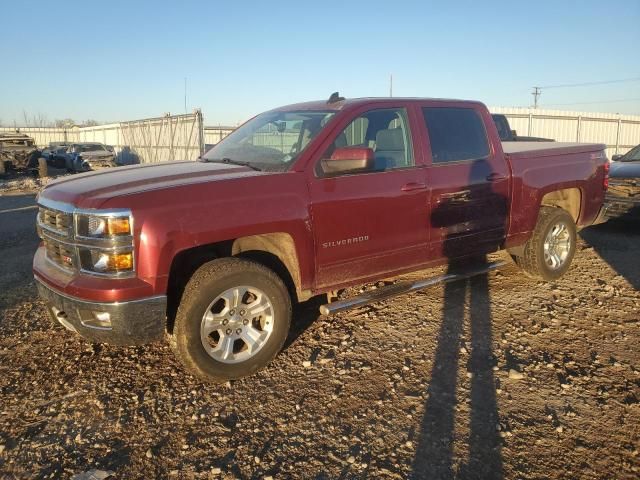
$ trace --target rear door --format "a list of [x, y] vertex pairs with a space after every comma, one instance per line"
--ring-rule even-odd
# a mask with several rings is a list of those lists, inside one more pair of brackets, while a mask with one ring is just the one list
[[484, 108], [467, 103], [433, 103], [425, 102], [421, 107], [423, 135], [431, 160], [427, 173], [428, 182], [431, 189], [430, 249], [433, 256], [452, 258], [498, 250], [503, 241], [506, 230], [510, 176], [510, 171], [502, 150], [491, 143], [485, 127], [492, 119]]
[[[317, 290], [340, 286], [410, 268], [427, 261], [429, 204], [424, 165], [418, 161], [412, 132], [418, 128], [417, 120], [407, 104], [387, 104], [378, 108], [360, 109], [345, 119], [333, 135], [321, 149], [309, 180], [312, 219], [315, 241], [317, 270], [315, 286]], [[329, 157], [337, 147], [360, 146], [370, 148], [375, 152], [376, 168], [371, 171], [328, 176], [321, 171], [321, 159]]]

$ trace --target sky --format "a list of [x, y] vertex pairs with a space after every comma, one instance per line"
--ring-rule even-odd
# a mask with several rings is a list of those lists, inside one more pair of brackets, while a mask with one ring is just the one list
[[187, 112], [201, 107], [207, 125], [235, 125], [264, 110], [286, 104], [326, 98], [335, 90], [345, 97], [389, 96], [390, 75], [393, 75], [393, 96], [443, 97], [479, 100], [491, 106], [529, 106], [533, 103], [532, 87], [628, 80], [637, 80], [596, 85], [542, 89], [539, 107], [565, 110], [640, 114], [640, 0], [434, 1], [371, 0], [219, 1], [40, 1], [23, 0], [3, 3], [0, 36], [0, 124], [24, 126], [24, 118], [94, 120], [101, 122], [123, 121], [185, 112], [185, 77]]

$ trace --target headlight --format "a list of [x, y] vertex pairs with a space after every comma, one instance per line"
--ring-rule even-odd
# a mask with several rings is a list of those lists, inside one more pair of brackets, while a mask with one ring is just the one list
[[75, 212], [75, 238], [78, 242], [77, 251], [81, 271], [92, 274], [117, 277], [133, 275], [135, 270], [134, 247], [134, 233], [133, 217], [131, 211], [127, 209], [115, 209], [111, 210], [80, 210]]
[[77, 226], [77, 233], [79, 236], [93, 238], [102, 238], [126, 236], [132, 235], [131, 220], [130, 215], [118, 216], [104, 216], [84, 214], [77, 214], [76, 224]]
[[104, 274], [119, 274], [133, 271], [133, 252], [112, 252], [82, 247], [79, 250], [80, 261], [82, 270], [95, 273]]

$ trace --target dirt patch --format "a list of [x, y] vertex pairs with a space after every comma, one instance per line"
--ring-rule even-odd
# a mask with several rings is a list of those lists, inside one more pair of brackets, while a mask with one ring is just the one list
[[68, 175], [65, 170], [51, 169], [48, 177], [39, 177], [36, 175], [28, 173], [10, 173], [0, 177], [0, 196], [2, 195], [24, 193], [37, 193], [49, 183], [57, 178], [61, 176]]
[[640, 229], [631, 226], [603, 225], [583, 231], [573, 268], [560, 282], [544, 283], [525, 279], [514, 265], [496, 273], [410, 295], [330, 318], [318, 317], [315, 299], [300, 307], [289, 345], [268, 368], [252, 377], [225, 385], [203, 385], [182, 372], [165, 343], [131, 349], [89, 344], [50, 322], [41, 302], [31, 300], [36, 290], [30, 279], [1, 304], [0, 321], [0, 471], [9, 478], [59, 478], [94, 470], [115, 472], [115, 478], [452, 478], [564, 479], [639, 478], [640, 360]]

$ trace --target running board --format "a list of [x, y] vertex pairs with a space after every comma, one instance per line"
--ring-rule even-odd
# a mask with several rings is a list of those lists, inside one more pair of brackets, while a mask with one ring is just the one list
[[451, 273], [412, 282], [404, 282], [369, 291], [355, 297], [326, 304], [320, 307], [320, 313], [323, 315], [330, 315], [384, 300], [400, 295], [420, 290], [443, 283], [448, 283], [469, 278], [478, 275], [493, 271], [505, 266], [508, 262], [504, 261], [499, 261], [486, 264], [479, 268], [471, 269], [467, 271], [453, 274]]

